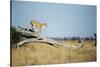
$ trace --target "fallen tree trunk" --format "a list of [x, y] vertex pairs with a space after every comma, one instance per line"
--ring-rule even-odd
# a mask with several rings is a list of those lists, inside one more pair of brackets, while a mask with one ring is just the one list
[[19, 33], [23, 33], [21, 34], [27, 36], [33, 37], [31, 36], [38, 37], [37, 33], [29, 31], [30, 30], [26, 30], [20, 27], [19, 27], [15, 29], [17, 30], [15, 31], [21, 32]]
[[32, 42], [45, 43], [49, 44], [53, 46], [60, 46], [66, 48], [72, 48], [76, 49], [81, 48], [84, 44], [83, 45], [84, 40], [83, 39], [82, 43], [78, 44], [78, 46], [70, 46], [63, 43], [57, 41], [53, 39], [48, 38], [40, 34], [35, 33], [37, 32], [32, 32], [23, 28], [19, 28], [21, 27], [15, 29], [18, 30], [16, 31], [23, 33], [21, 34], [27, 37], [31, 37], [33, 38], [29, 38], [24, 40], [20, 42], [16, 45], [17, 47], [23, 45], [23, 44], [28, 42]]
[[29, 38], [31, 39], [27, 39], [22, 41], [17, 44], [17, 47], [23, 45], [23, 44], [28, 42], [32, 42], [45, 43], [49, 44], [53, 46], [54, 46], [58, 45], [56, 46], [61, 46], [61, 44], [56, 41], [51, 39], [46, 39], [48, 38], [40, 40], [39, 40], [35, 38]]
[[66, 45], [62, 43], [64, 45], [61, 45], [65, 48], [71, 48], [76, 49], [81, 48], [85, 45], [84, 44], [85, 39], [84, 39], [80, 42], [82, 43], [80, 43], [76, 46], [73, 45], [73, 46]]
[[19, 46], [27, 42], [39, 42], [46, 43], [54, 45], [56, 44], [57, 45], [61, 45], [61, 44], [54, 40], [46, 37], [40, 34], [35, 33], [37, 32], [33, 32], [23, 29], [25, 28], [20, 28], [20, 27], [15, 29], [18, 30], [16, 31], [23, 33], [21, 34], [27, 37], [33, 37], [22, 41], [17, 44], [17, 46]]

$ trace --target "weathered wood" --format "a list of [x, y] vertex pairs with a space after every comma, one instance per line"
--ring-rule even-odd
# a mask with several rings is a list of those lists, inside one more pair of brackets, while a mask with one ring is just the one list
[[[81, 48], [84, 44], [83, 45], [84, 40], [81, 40], [83, 41], [79, 44], [77, 45], [79, 46], [70, 46], [60, 42], [53, 39], [48, 38], [40, 34], [35, 33], [37, 32], [32, 32], [24, 29], [22, 28], [16, 28], [17, 31], [23, 33], [21, 34], [27, 37], [28, 36], [29, 37], [33, 37], [33, 38], [29, 38], [18, 43], [17, 46], [17, 47], [24, 44], [24, 43], [31, 42], [45, 43], [49, 44], [53, 46], [60, 46], [66, 48], [72, 48], [76, 49]], [[35, 37], [36, 38], [34, 38], [34, 37]]]
[[51, 46], [61, 45], [61, 44], [51, 39], [46, 39], [48, 38], [40, 40], [39, 40], [35, 38], [29, 38], [31, 39], [27, 39], [22, 41], [17, 44], [17, 46], [23, 45], [23, 44], [28, 42], [32, 42], [45, 43], [53, 45]]
[[81, 48], [85, 45], [84, 44], [85, 39], [84, 39], [76, 46], [72, 45], [72, 46], [67, 45], [69, 44], [66, 45], [62, 43], [64, 48], [71, 48], [76, 49]]
[[20, 28], [16, 28], [16, 32], [17, 31], [22, 33], [22, 35], [29, 36], [38, 36], [37, 33], [29, 31], [19, 27]]

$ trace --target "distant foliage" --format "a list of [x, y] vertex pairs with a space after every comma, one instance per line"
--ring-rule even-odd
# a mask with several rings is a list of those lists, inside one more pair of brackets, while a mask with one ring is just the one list
[[95, 32], [94, 35], [93, 33], [95, 40], [97, 36]]
[[74, 36], [70, 39], [73, 40], [79, 40], [80, 38], [81, 37], [76, 37]]
[[66, 37], [64, 37], [63, 40], [68, 40], [68, 38]]
[[95, 43], [95, 47], [97, 44], [97, 39], [96, 41], [97, 37], [96, 33], [92, 34], [94, 35]]
[[11, 45], [13, 48], [14, 44], [18, 43], [21, 39], [21, 33], [16, 31], [15, 27], [11, 27]]

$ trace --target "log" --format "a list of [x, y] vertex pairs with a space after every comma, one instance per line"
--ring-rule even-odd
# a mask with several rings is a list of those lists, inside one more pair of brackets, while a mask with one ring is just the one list
[[54, 44], [58, 45], [62, 45], [61, 44], [54, 40], [46, 37], [40, 34], [35, 33], [37, 32], [32, 32], [20, 27], [19, 27], [15, 29], [17, 30], [16, 31], [20, 32], [20, 34], [21, 32], [23, 36], [28, 37], [32, 37], [34, 38], [30, 38], [22, 41], [17, 44], [17, 46], [23, 45], [24, 43], [29, 42], [41, 42], [39, 43], [43, 42], [41, 43], [47, 43], [51, 45], [56, 45]]
[[59, 45], [58, 46], [62, 45], [54, 40], [50, 39], [45, 38], [47, 39], [45, 39], [39, 40], [35, 38], [29, 38], [31, 39], [27, 39], [22, 41], [17, 44], [17, 47], [23, 45], [23, 44], [28, 42], [32, 42], [45, 43], [49, 44], [53, 46]]
[[84, 39], [76, 46], [73, 45], [73, 46], [66, 45], [62, 43], [64, 48], [68, 48], [77, 49], [82, 48], [85, 44], [84, 43], [85, 39]]
[[21, 33], [22, 33], [22, 35], [28, 36], [32, 37], [30, 36], [38, 36], [37, 33], [26, 30], [20, 27], [16, 28], [16, 30], [17, 31]]
[[22, 41], [16, 44], [18, 45], [16, 45], [17, 47], [23, 45], [24, 43], [31, 42], [35, 42], [42, 43], [46, 43], [53, 46], [57, 46], [55, 47], [60, 46], [66, 48], [71, 48], [75, 49], [82, 48], [84, 44], [83, 44], [85, 39], [84, 38], [80, 44], [77, 45], [79, 46], [70, 46], [60, 42], [53, 39], [48, 38], [44, 36], [41, 34], [37, 34], [36, 32], [32, 32], [23, 28], [19, 27], [20, 28], [16, 28], [16, 31], [23, 33], [21, 34], [27, 37], [31, 37], [33, 38], [29, 38]]

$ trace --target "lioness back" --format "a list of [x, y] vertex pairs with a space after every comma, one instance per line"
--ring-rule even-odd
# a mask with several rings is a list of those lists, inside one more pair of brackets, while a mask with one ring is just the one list
[[46, 23], [42, 23], [32, 20], [31, 25], [36, 28], [41, 29], [42, 29], [48, 25]]

